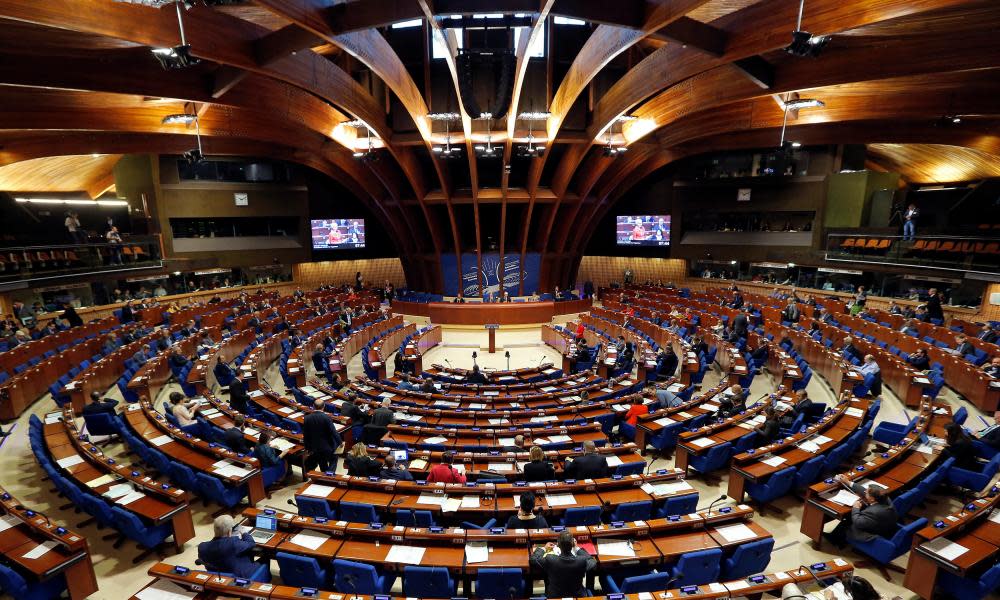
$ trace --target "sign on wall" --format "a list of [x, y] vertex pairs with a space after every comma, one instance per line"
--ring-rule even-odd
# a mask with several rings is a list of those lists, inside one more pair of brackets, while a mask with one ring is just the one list
[[[502, 282], [503, 287], [510, 295], [517, 295], [519, 290], [520, 276], [524, 277], [524, 291], [526, 295], [538, 290], [540, 255], [536, 253], [525, 254], [525, 265], [521, 265], [520, 254], [505, 254], [502, 273], [499, 253], [482, 254], [482, 269], [481, 274], [484, 293], [491, 297], [497, 296], [500, 292]], [[445, 295], [457, 295], [460, 288], [464, 296], [474, 297], [479, 296], [479, 276], [476, 253], [462, 253], [461, 258], [461, 287], [456, 267], [456, 258], [454, 254], [443, 254], [441, 260]]]

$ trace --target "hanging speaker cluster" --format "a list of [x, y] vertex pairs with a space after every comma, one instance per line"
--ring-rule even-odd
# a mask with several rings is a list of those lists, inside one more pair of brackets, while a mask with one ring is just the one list
[[[510, 49], [462, 49], [456, 60], [459, 90], [465, 111], [473, 118], [488, 113], [495, 119], [502, 118], [508, 111], [513, 91], [516, 66], [516, 57]], [[494, 94], [491, 105], [484, 107], [480, 104], [475, 94], [477, 75], [492, 76]]]

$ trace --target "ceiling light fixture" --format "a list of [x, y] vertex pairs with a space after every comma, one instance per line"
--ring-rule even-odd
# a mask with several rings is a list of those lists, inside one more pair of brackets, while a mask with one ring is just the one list
[[792, 55], [800, 57], [818, 57], [830, 40], [830, 36], [813, 36], [809, 31], [803, 31], [801, 27], [804, 8], [804, 0], [800, 0], [800, 4], [796, 28], [792, 33], [792, 41], [785, 49], [786, 52]]
[[527, 120], [529, 128], [528, 137], [528, 144], [525, 146], [517, 146], [516, 151], [517, 155], [524, 158], [535, 158], [545, 151], [545, 147], [541, 145], [534, 145], [533, 126], [533, 121], [538, 120], [547, 120], [552, 114], [547, 111], [527, 111], [519, 114], [518, 119]]
[[443, 113], [431, 113], [427, 115], [429, 119], [433, 121], [444, 122], [446, 127], [446, 142], [444, 146], [434, 146], [432, 149], [436, 156], [446, 159], [453, 159], [461, 157], [462, 154], [460, 146], [451, 146], [450, 131], [450, 122], [461, 120], [461, 116], [457, 113], [449, 112]]
[[367, 133], [367, 148], [362, 150], [356, 150], [352, 153], [354, 158], [362, 162], [376, 162], [379, 158], [379, 157], [373, 145], [373, 141], [371, 129], [366, 127]]
[[500, 148], [492, 145], [492, 114], [488, 112], [484, 112], [480, 114], [480, 119], [487, 119], [487, 136], [486, 145], [476, 145], [474, 149], [477, 155], [482, 158], [496, 158], [501, 155]]
[[181, 44], [171, 48], [153, 48], [152, 53], [164, 70], [185, 68], [200, 63], [201, 60], [191, 55], [191, 46], [187, 43], [183, 23], [181, 9], [181, 2], [176, 2], [175, 5], [178, 21]]
[[551, 116], [551, 112], [545, 111], [527, 111], [519, 114], [517, 119], [530, 121], [535, 120], [546, 120]]
[[613, 144], [613, 132], [615, 124], [619, 122], [619, 124], [636, 119], [636, 117], [631, 117], [624, 115], [620, 115], [607, 127], [607, 143], [602, 150], [604, 157], [614, 157], [626, 152], [628, 149], [626, 145], [617, 145]]
[[783, 120], [781, 130], [779, 145], [779, 149], [787, 155], [791, 153], [793, 149], [801, 146], [800, 142], [786, 142], [785, 137], [787, 126], [787, 119], [789, 110], [797, 111], [804, 108], [808, 108], [825, 107], [825, 103], [817, 99], [790, 98], [790, 94], [786, 93], [781, 103], [783, 110]]
[[805, 99], [797, 99], [787, 100], [784, 104], [786, 110], [797, 110], [805, 108], [814, 108], [825, 107], [825, 104], [822, 100], [807, 98]]
[[198, 119], [197, 114], [185, 113], [181, 113], [179, 114], [171, 114], [163, 117], [161, 123], [166, 125], [173, 124], [182, 124], [189, 125]]
[[200, 135], [200, 121], [195, 113], [193, 121], [197, 130], [196, 131], [197, 148], [188, 151], [183, 154], [183, 157], [189, 164], [194, 165], [199, 164], [205, 161], [204, 155], [202, 149], [202, 143]]
[[19, 197], [14, 199], [17, 203], [50, 204], [81, 205], [93, 205], [109, 207], [112, 206], [127, 206], [128, 202], [124, 200], [94, 200], [72, 199]]

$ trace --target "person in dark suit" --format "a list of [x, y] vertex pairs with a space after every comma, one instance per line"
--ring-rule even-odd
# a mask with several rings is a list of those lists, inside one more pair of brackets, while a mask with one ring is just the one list
[[214, 539], [198, 544], [198, 557], [207, 571], [214, 572], [232, 573], [237, 577], [246, 578], [251, 576], [261, 565], [253, 560], [253, 552], [256, 546], [256, 542], [247, 530], [241, 533], [232, 516], [224, 514], [216, 518], [213, 524], [214, 532]]
[[380, 478], [405, 481], [414, 481], [413, 475], [406, 469], [405, 464], [399, 463], [398, 465], [395, 458], [391, 453], [385, 457], [384, 464], [379, 474]]
[[991, 361], [983, 366], [982, 370], [989, 376], [993, 378], [1000, 378], [1000, 357], [994, 357]]
[[565, 478], [577, 480], [603, 478], [608, 476], [609, 468], [606, 457], [597, 453], [596, 448], [596, 444], [591, 440], [586, 440], [583, 445], [583, 454], [577, 457], [565, 467]]
[[323, 400], [317, 399], [314, 404], [314, 411], [304, 417], [302, 429], [303, 435], [303, 444], [307, 453], [303, 465], [303, 471], [307, 472], [317, 465], [323, 471], [331, 471], [335, 454], [342, 442], [331, 417], [325, 413]]
[[930, 362], [925, 349], [923, 348], [919, 348], [912, 353], [906, 359], [909, 364], [916, 369], [922, 371], [930, 368]]
[[990, 323], [984, 323], [977, 337], [981, 340], [988, 343], [996, 343], [1000, 337], [993, 329]]
[[782, 321], [787, 321], [793, 323], [797, 323], [800, 316], [800, 311], [794, 299], [791, 299], [781, 314]]
[[[997, 450], [1000, 450], [1000, 426], [995, 426], [984, 434], [978, 436], [979, 441]], [[994, 412], [994, 418], [997, 425], [1000, 425], [1000, 411]]]
[[352, 390], [347, 393], [346, 398], [341, 404], [340, 409], [340, 414], [350, 419], [352, 425], [356, 426], [366, 424], [368, 420], [368, 416], [358, 406], [356, 402], [356, 395]]
[[729, 303], [729, 307], [737, 310], [742, 308], [744, 304], [744, 300], [743, 297], [738, 289], [734, 287], [734, 295], [732, 301]]
[[112, 416], [116, 415], [115, 407], [119, 404], [117, 400], [102, 398], [101, 394], [97, 391], [92, 391], [90, 395], [90, 402], [86, 405], [82, 411], [84, 415], [93, 414], [99, 414], [103, 413]]
[[781, 426], [786, 428], [790, 427], [799, 415], [807, 412], [813, 404], [806, 391], [804, 389], [796, 392], [796, 403], [781, 417], [780, 422]]
[[468, 375], [466, 379], [467, 383], [472, 384], [477, 384], [481, 385], [489, 383], [486, 377], [480, 370], [478, 365], [474, 365], [472, 371]]
[[73, 306], [65, 303], [63, 312], [60, 314], [60, 318], [68, 322], [70, 327], [78, 327], [83, 325], [83, 320], [76, 312]]
[[823, 323], [828, 324], [834, 321], [833, 315], [824, 308], [820, 312], [819, 320]]
[[317, 374], [324, 373], [327, 371], [328, 365], [328, 361], [330, 354], [326, 352], [321, 344], [315, 344], [311, 359], [314, 367]]
[[780, 424], [775, 410], [773, 406], [767, 406], [764, 410], [765, 421], [753, 429], [758, 435], [758, 446], [764, 446], [773, 443], [780, 433]]
[[121, 323], [127, 323], [135, 321], [135, 315], [132, 306], [131, 302], [126, 302], [121, 311]]
[[229, 403], [232, 408], [244, 414], [248, 411], [249, 397], [247, 392], [246, 385], [242, 378], [242, 372], [236, 371], [233, 378], [230, 382], [229, 387]]
[[190, 363], [189, 359], [178, 352], [175, 348], [171, 348], [168, 359], [171, 367], [175, 369], [182, 369]]
[[363, 442], [357, 442], [352, 447], [349, 454], [345, 459], [345, 466], [349, 475], [364, 477], [375, 475], [379, 475], [382, 468], [382, 464], [367, 454], [367, 448]]
[[975, 347], [970, 343], [965, 335], [959, 334], [961, 335], [956, 336], [956, 347], [951, 352], [959, 357], [963, 357], [968, 354], [975, 354]]
[[842, 520], [833, 531], [825, 535], [836, 547], [841, 548], [847, 540], [862, 542], [869, 542], [878, 537], [891, 537], [897, 529], [898, 516], [883, 488], [873, 483], [866, 487], [858, 483], [852, 483], [850, 479], [841, 474], [836, 477], [837, 481], [848, 487], [861, 498], [853, 506], [850, 516]]
[[[579, 547], [573, 535], [568, 531], [561, 531], [557, 543], [549, 542], [543, 547], [539, 545], [531, 555], [531, 563], [537, 569], [545, 573], [545, 597], [550, 598], [565, 598], [591, 596], [591, 592], [584, 587], [584, 580], [587, 573], [596, 567], [596, 560], [585, 550]], [[557, 548], [560, 554], [554, 553]]]
[[219, 355], [215, 366], [213, 368], [213, 372], [218, 382], [231, 381], [234, 375], [234, 370], [227, 364], [223, 360], [221, 355]]
[[926, 307], [927, 316], [928, 320], [933, 319], [937, 319], [943, 322], [944, 318], [942, 304], [942, 294], [935, 288], [931, 288], [929, 291], [929, 296]]
[[223, 443], [233, 451], [242, 454], [249, 454], [253, 451], [245, 437], [243, 432], [245, 421], [244, 416], [239, 414], [234, 417], [233, 426], [226, 429], [223, 434]]
[[728, 418], [746, 410], [746, 403], [749, 393], [738, 384], [732, 386], [722, 394], [720, 396], [719, 401], [720, 407], [717, 412], [718, 418]]
[[374, 411], [371, 417], [371, 424], [380, 427], [387, 427], [395, 422], [394, 414], [391, 408], [390, 398], [384, 398], [381, 403], [380, 407]]
[[667, 378], [671, 377], [675, 374], [679, 360], [671, 345], [666, 345], [661, 347], [657, 357], [657, 376]]
[[746, 337], [748, 332], [749, 322], [746, 314], [740, 312], [733, 319], [731, 327], [731, 333], [730, 340], [735, 341]]
[[524, 481], [529, 482], [551, 481], [555, 479], [555, 471], [552, 463], [544, 460], [544, 451], [538, 446], [532, 446], [529, 452], [530, 462], [524, 465]]
[[856, 347], [853, 344], [853, 339], [849, 336], [844, 338], [843, 343], [841, 350], [842, 355], [846, 358], [850, 358], [852, 356], [859, 356], [860, 354]]
[[543, 516], [534, 514], [536, 499], [534, 492], [529, 491], [521, 494], [518, 513], [509, 517], [505, 527], [508, 529], [543, 529], [548, 528], [548, 524], [546, 520]]
[[975, 446], [972, 440], [965, 432], [961, 426], [954, 422], [950, 422], [945, 426], [946, 436], [946, 445], [942, 453], [944, 458], [951, 457], [955, 458], [954, 468], [977, 471], [982, 470], [978, 460], [978, 454]]

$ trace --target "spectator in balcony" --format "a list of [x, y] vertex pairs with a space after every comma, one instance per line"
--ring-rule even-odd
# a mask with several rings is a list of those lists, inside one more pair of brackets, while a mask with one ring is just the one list
[[919, 211], [915, 205], [911, 203], [908, 207], [904, 214], [903, 234], [902, 241], [911, 241], [915, 240], [916, 228], [916, 221], [919, 216]]
[[858, 286], [855, 296], [854, 303], [857, 306], [864, 307], [866, 303], [867, 299], [867, 293], [864, 286]]
[[162, 297], [167, 295], [167, 290], [163, 287], [162, 283], [158, 283], [156, 287], [153, 291], [154, 297]]
[[78, 244], [84, 244], [88, 241], [85, 233], [82, 229], [78, 214], [74, 212], [67, 212], [64, 224], [65, 223], [71, 243]]
[[121, 246], [123, 242], [122, 238], [116, 226], [112, 225], [106, 234], [106, 238], [107, 242], [110, 246], [111, 256], [111, 264], [122, 265], [123, 263]]
[[990, 323], [984, 323], [977, 337], [981, 340], [988, 343], [997, 343], [999, 337], [996, 331], [994, 331]]

